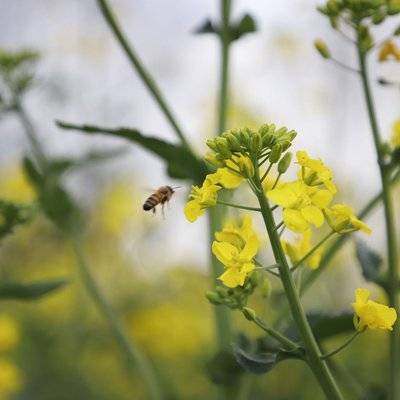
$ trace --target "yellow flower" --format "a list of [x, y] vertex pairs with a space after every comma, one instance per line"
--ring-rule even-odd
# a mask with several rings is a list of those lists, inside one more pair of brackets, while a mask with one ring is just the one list
[[367, 327], [371, 329], [376, 329], [391, 330], [397, 318], [397, 314], [395, 309], [375, 302], [368, 299], [370, 294], [368, 290], [363, 288], [358, 288], [355, 292], [355, 302], [351, 304], [355, 312], [354, 319], [354, 326], [358, 331], [362, 331]]
[[333, 176], [332, 172], [321, 160], [317, 159], [310, 159], [306, 151], [298, 151], [296, 154], [298, 164], [302, 167], [299, 173], [299, 177], [309, 186], [318, 186], [324, 184], [327, 190], [328, 190], [334, 195], [337, 191], [336, 187], [332, 180]]
[[332, 199], [332, 195], [330, 191], [308, 186], [302, 181], [295, 181], [284, 184], [280, 187], [267, 192], [267, 197], [275, 203], [283, 208], [283, 220], [286, 226], [294, 232], [303, 233], [310, 229], [310, 224], [320, 227], [324, 221], [324, 215], [321, 210], [329, 205]]
[[392, 130], [393, 133], [392, 134], [391, 142], [394, 147], [395, 148], [400, 147], [400, 120], [396, 120], [393, 125]]
[[379, 62], [383, 62], [387, 61], [391, 56], [395, 61], [400, 61], [400, 50], [395, 43], [391, 40], [386, 40], [383, 44], [380, 49], [378, 56]]
[[228, 189], [233, 189], [239, 186], [243, 182], [243, 177], [239, 175], [224, 166], [223, 168], [218, 168], [216, 172], [211, 174], [208, 174], [202, 186], [193, 186], [189, 197], [192, 199], [185, 205], [184, 212], [188, 221], [192, 222], [196, 221], [198, 217], [204, 214], [206, 208], [212, 207], [216, 205], [218, 196], [217, 197], [217, 192], [223, 188]]
[[324, 211], [327, 221], [329, 225], [335, 232], [340, 233], [344, 233], [351, 232], [356, 230], [360, 230], [367, 234], [371, 234], [372, 231], [370, 227], [355, 216], [352, 208], [346, 205], [342, 204], [337, 204], [330, 208], [326, 208]]
[[18, 342], [20, 337], [19, 332], [19, 328], [15, 319], [7, 315], [0, 315], [0, 352], [8, 351], [14, 348]]
[[22, 387], [23, 383], [21, 371], [11, 362], [6, 359], [0, 359], [0, 394], [1, 398], [8, 396], [19, 391]]
[[235, 170], [238, 174], [243, 176], [247, 178], [252, 177], [253, 177], [255, 172], [253, 163], [249, 157], [242, 154], [241, 154], [237, 156], [236, 155], [232, 156], [232, 159], [227, 161], [226, 164], [230, 168]]
[[[292, 244], [287, 241], [282, 240], [282, 246], [285, 253], [290, 259], [293, 265], [295, 264], [303, 258], [312, 248], [311, 244], [312, 234], [311, 230], [306, 230], [301, 239]], [[321, 246], [313, 252], [313, 254], [309, 256], [305, 262], [311, 269], [316, 269], [319, 265], [323, 251], [323, 246]]]
[[253, 271], [255, 267], [253, 259], [257, 253], [259, 246], [259, 241], [257, 236], [252, 227], [252, 222], [251, 217], [246, 215], [243, 219], [241, 227], [234, 223], [227, 223], [221, 232], [216, 232], [215, 236], [216, 240], [212, 243], [212, 252], [224, 266], [226, 270], [219, 278], [226, 286], [232, 288], [243, 285], [248, 274]]

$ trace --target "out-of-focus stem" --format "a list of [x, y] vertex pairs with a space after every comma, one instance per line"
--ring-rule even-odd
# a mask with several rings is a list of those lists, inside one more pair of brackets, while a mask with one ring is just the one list
[[145, 85], [150, 92], [183, 145], [189, 149], [189, 145], [183, 132], [170, 108], [160, 90], [158, 86], [153, 78], [144, 66], [142, 62], [128, 41], [121, 29], [118, 22], [107, 1], [108, 0], [97, 0], [100, 9], [106, 21], [119, 44], [120, 44], [126, 55]]
[[[368, 72], [366, 64], [366, 54], [362, 49], [361, 43], [358, 43], [358, 56], [361, 79], [373, 138], [382, 185], [382, 197], [384, 208], [388, 262], [387, 288], [390, 306], [399, 314], [398, 285], [399, 280], [398, 267], [398, 261], [395, 218], [393, 204], [390, 187], [390, 169], [385, 164], [384, 155], [382, 151], [382, 146], [381, 137], [377, 123], [376, 114], [368, 78]], [[400, 338], [400, 328], [399, 324], [395, 324], [390, 334], [390, 373], [389, 400], [397, 400], [400, 395], [400, 364], [399, 360]]]
[[83, 282], [88, 293], [100, 311], [108, 322], [112, 332], [123, 353], [127, 360], [128, 365], [131, 370], [138, 370], [146, 386], [150, 400], [160, 400], [164, 399], [162, 392], [152, 366], [150, 362], [147, 358], [126, 334], [123, 327], [111, 305], [110, 305], [97, 285], [86, 262], [80, 241], [76, 238], [72, 238], [72, 242], [76, 259]]

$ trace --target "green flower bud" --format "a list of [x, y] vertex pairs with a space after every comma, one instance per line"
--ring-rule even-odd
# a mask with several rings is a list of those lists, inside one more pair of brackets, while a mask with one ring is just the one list
[[285, 136], [288, 131], [289, 130], [285, 127], [281, 127], [280, 129], [275, 132], [275, 136], [279, 138], [283, 138]]
[[218, 152], [217, 146], [214, 140], [210, 139], [206, 141], [206, 145], [212, 150], [216, 152]]
[[254, 321], [257, 317], [256, 312], [252, 309], [248, 307], [244, 307], [242, 310], [243, 314], [247, 320], [252, 321]]
[[275, 144], [277, 145], [274, 145], [269, 156], [269, 161], [272, 163], [277, 163], [279, 160], [281, 156], [282, 152], [282, 146], [279, 144]]
[[262, 147], [262, 138], [260, 134], [258, 133], [256, 133], [252, 135], [251, 140], [251, 150], [256, 154], [257, 154], [261, 151]]
[[230, 150], [229, 151], [229, 146], [227, 141], [225, 138], [219, 137], [215, 139], [215, 140], [218, 152], [220, 153], [220, 155], [226, 159], [228, 159], [232, 157], [232, 154]]
[[314, 41], [314, 46], [321, 56], [326, 59], [330, 59], [331, 57], [330, 51], [329, 50], [324, 41], [320, 39], [318, 39]]
[[326, 10], [327, 8], [328, 13], [333, 14], [337, 14], [339, 12], [339, 8], [338, 4], [336, 0], [329, 0], [326, 5]]
[[279, 174], [283, 174], [286, 172], [290, 165], [292, 158], [292, 153], [289, 152], [285, 154], [279, 162], [278, 165], [278, 170]]
[[208, 152], [205, 156], [204, 158], [208, 163], [217, 168], [223, 167], [224, 165], [224, 164], [215, 153], [211, 152]]
[[253, 271], [250, 276], [248, 280], [252, 288], [256, 287], [258, 285], [260, 276], [259, 277], [259, 273], [257, 271]]
[[385, 20], [386, 16], [386, 14], [382, 12], [378, 11], [377, 12], [373, 14], [372, 18], [372, 22], [376, 25], [380, 24], [381, 23]]
[[229, 133], [226, 135], [226, 139], [227, 141], [231, 151], [238, 151], [238, 152], [242, 150], [241, 147], [239, 140], [231, 133]]
[[220, 296], [216, 292], [212, 291], [207, 291], [205, 295], [209, 302], [214, 305], [218, 305], [222, 304], [222, 300]]
[[216, 286], [216, 288], [215, 289], [218, 294], [221, 298], [227, 297], [228, 296], [227, 289], [225, 287], [221, 286]]

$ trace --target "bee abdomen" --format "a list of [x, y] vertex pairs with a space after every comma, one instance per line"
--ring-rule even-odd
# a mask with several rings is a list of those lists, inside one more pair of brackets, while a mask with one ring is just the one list
[[143, 209], [146, 211], [148, 211], [154, 208], [159, 202], [159, 201], [158, 197], [154, 194], [147, 199], [143, 205]]

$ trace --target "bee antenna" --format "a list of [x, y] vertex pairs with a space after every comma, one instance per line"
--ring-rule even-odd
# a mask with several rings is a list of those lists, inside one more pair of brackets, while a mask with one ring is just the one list
[[177, 189], [182, 188], [182, 186], [173, 186], [172, 189]]

